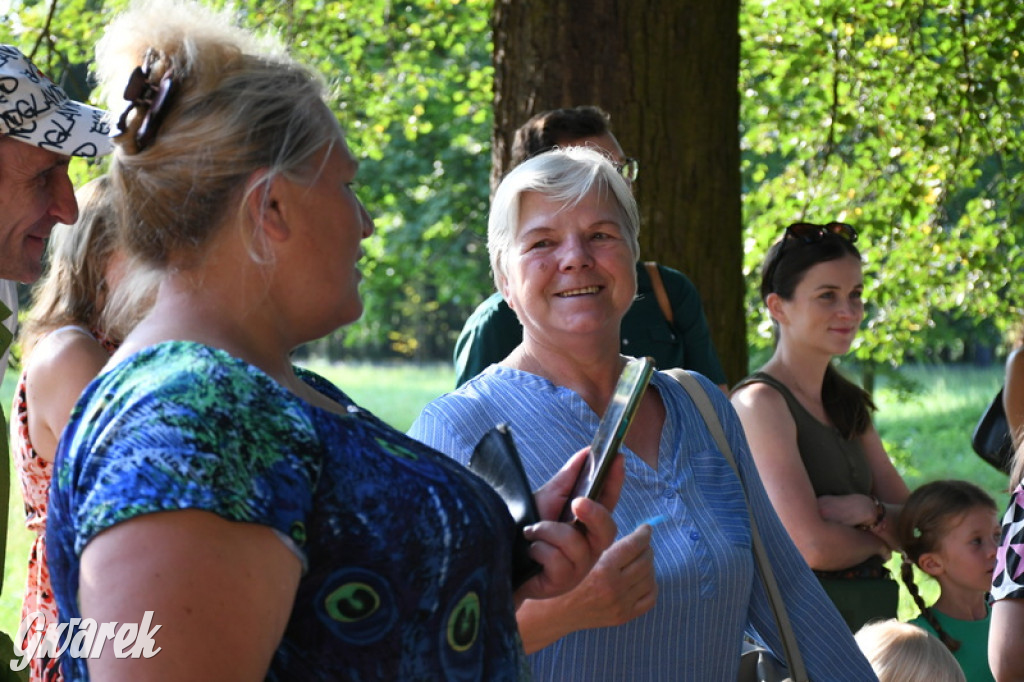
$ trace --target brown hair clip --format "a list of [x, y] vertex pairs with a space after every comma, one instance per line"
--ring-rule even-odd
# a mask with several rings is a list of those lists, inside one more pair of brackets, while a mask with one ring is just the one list
[[143, 117], [134, 134], [135, 149], [132, 153], [140, 152], [153, 142], [167, 114], [167, 110], [177, 91], [177, 85], [174, 80], [174, 67], [166, 69], [157, 86], [150, 82], [153, 64], [156, 60], [154, 52], [150, 49], [146, 54], [143, 65], [135, 68], [124, 91], [124, 99], [131, 102], [118, 121], [118, 129], [123, 133], [128, 132], [128, 115], [134, 110]]

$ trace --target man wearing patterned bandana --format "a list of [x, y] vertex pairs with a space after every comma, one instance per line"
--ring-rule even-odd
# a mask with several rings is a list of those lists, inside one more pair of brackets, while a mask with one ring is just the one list
[[[41, 274], [41, 258], [51, 230], [57, 223], [72, 224], [77, 220], [78, 209], [68, 171], [71, 156], [96, 157], [110, 152], [109, 127], [103, 110], [71, 100], [62, 89], [41, 73], [17, 47], [0, 44], [0, 278], [28, 283], [35, 281]], [[9, 456], [7, 438], [0, 439], [0, 590], [2, 586], [9, 494]], [[0, 324], [0, 355], [5, 352], [11, 341], [11, 332]], [[11, 650], [9, 638], [0, 632], [0, 658], [9, 659]], [[0, 322], [12, 315], [11, 309], [0, 302]], [[11, 672], [4, 660], [0, 660], [0, 679]]]

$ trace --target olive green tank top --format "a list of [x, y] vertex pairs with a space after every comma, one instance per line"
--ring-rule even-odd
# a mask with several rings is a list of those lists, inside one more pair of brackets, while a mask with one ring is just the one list
[[805, 409], [785, 385], [767, 373], [758, 371], [752, 374], [740, 382], [735, 389], [755, 383], [763, 383], [777, 390], [785, 399], [796, 425], [798, 450], [816, 496], [858, 494], [870, 495], [872, 488], [871, 472], [859, 439], [850, 440], [843, 437], [835, 427], [823, 423]]

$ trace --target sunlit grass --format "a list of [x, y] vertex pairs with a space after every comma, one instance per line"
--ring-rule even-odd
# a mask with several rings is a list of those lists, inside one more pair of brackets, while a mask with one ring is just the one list
[[310, 361], [304, 365], [323, 376], [339, 387], [358, 404], [367, 409], [398, 430], [406, 431], [424, 406], [432, 400], [454, 388], [454, 371], [450, 365], [444, 364], [417, 365], [406, 363], [387, 364], [367, 363], [337, 363], [331, 364], [321, 361]]
[[1003, 371], [1001, 367], [941, 366], [909, 366], [900, 371], [900, 380], [914, 384], [917, 390], [909, 394], [895, 387], [893, 382], [881, 381], [875, 396], [879, 409], [876, 415], [876, 424], [890, 453], [910, 487], [938, 478], [959, 478], [971, 480], [990, 492], [1000, 504], [1005, 500], [1006, 477], [985, 463], [971, 449], [970, 438], [977, 420], [1002, 383]]

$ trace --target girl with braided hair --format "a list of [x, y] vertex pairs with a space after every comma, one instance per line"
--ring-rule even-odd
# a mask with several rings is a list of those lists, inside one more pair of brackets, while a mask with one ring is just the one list
[[[995, 564], [1000, 530], [997, 508], [993, 499], [975, 484], [959, 480], [940, 480], [920, 486], [908, 498], [897, 526], [897, 534], [904, 553], [900, 575], [922, 614], [911, 622], [932, 633], [942, 641], [961, 665], [968, 682], [993, 681], [987, 660], [987, 643], [991, 611], [988, 596]], [[940, 587], [940, 596], [931, 606], [927, 606], [914, 579], [914, 565], [933, 577]]]

